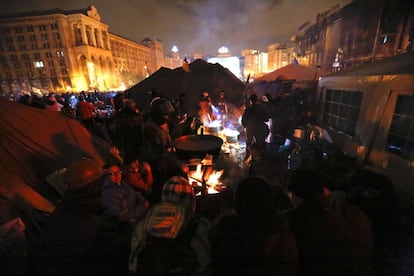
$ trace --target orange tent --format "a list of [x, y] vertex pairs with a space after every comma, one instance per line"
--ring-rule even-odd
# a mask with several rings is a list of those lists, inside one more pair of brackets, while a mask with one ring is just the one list
[[0, 196], [18, 204], [25, 203], [44, 212], [52, 212], [55, 206], [54, 200], [59, 198], [54, 189], [46, 184], [46, 177], [54, 171], [67, 167], [73, 162], [82, 158], [91, 158], [103, 165], [110, 160], [110, 147], [105, 141], [91, 135], [81, 124], [59, 112], [50, 111], [29, 106], [0, 98], [0, 191]]
[[277, 80], [316, 80], [319, 78], [320, 74], [317, 69], [313, 69], [309, 67], [297, 64], [292, 63], [262, 76], [254, 80], [257, 81], [262, 81], [271, 82]]

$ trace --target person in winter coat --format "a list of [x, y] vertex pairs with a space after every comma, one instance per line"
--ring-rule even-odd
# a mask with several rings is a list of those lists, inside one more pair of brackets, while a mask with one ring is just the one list
[[298, 207], [286, 213], [289, 223], [298, 243], [299, 253], [299, 266], [298, 275], [371, 275], [371, 270], [373, 239], [371, 227], [368, 217], [356, 206], [344, 203], [338, 203], [331, 199], [329, 193], [320, 177], [315, 171], [305, 168], [293, 170], [288, 181], [288, 190], [302, 200]]
[[255, 143], [264, 144], [266, 139], [269, 134], [269, 127], [265, 124], [269, 119], [270, 115], [264, 107], [260, 103], [258, 98], [256, 94], [252, 94], [249, 98], [250, 105], [244, 112], [242, 119], [242, 124], [246, 130], [246, 144], [249, 146]]
[[211, 245], [212, 275], [295, 275], [297, 270], [298, 252], [295, 239], [289, 228], [287, 221], [277, 211], [271, 185], [262, 177], [246, 177], [237, 187], [234, 202], [234, 212], [220, 217], [213, 228]]
[[104, 186], [102, 196], [102, 205], [107, 213], [122, 222], [134, 223], [138, 221], [142, 218], [149, 207], [149, 203], [140, 192], [135, 191], [131, 186], [122, 180], [122, 172], [117, 165], [111, 165], [106, 172], [107, 175], [104, 182]]
[[[210, 222], [205, 218], [195, 216], [196, 201], [193, 189], [186, 178], [178, 176], [173, 176], [163, 186], [161, 202], [151, 207], [142, 221], [138, 223], [133, 231], [129, 261], [129, 268], [131, 272], [135, 272], [140, 269], [137, 265], [139, 254], [145, 246], [148, 238], [153, 237], [165, 239], [176, 239], [181, 235], [186, 232], [191, 225], [194, 230], [189, 239], [189, 245], [194, 250], [197, 266], [195, 269], [198, 274], [208, 270], [210, 262], [209, 232], [210, 228]], [[161, 260], [166, 262], [169, 260]]]
[[101, 198], [104, 174], [104, 170], [96, 161], [89, 159], [82, 159], [75, 162], [68, 167], [65, 174], [64, 181], [66, 188], [62, 201], [56, 209], [50, 216], [42, 229], [41, 235], [32, 249], [28, 270], [29, 275], [102, 275], [105, 271], [105, 275], [121, 275], [123, 269], [120, 251], [123, 247], [118, 241], [116, 236], [106, 230], [101, 207]]

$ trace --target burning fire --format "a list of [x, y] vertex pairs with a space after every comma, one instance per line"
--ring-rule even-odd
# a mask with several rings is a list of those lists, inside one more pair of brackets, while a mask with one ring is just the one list
[[221, 177], [224, 171], [225, 170], [216, 171], [218, 170], [213, 170], [208, 173], [208, 168], [213, 168], [211, 167], [207, 167], [202, 164], [197, 164], [196, 170], [191, 172], [189, 172], [189, 178], [191, 183], [196, 181], [197, 185], [197, 186], [202, 187], [202, 184], [203, 180], [206, 184], [208, 194], [214, 194], [219, 192], [214, 188], [218, 185], [222, 184], [220, 181], [220, 177]]

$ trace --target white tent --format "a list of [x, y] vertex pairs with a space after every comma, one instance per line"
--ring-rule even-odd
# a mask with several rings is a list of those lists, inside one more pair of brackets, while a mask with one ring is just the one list
[[362, 163], [389, 177], [393, 183], [400, 197], [403, 206], [408, 207], [414, 204], [414, 78], [414, 53], [411, 52], [346, 70], [330, 76], [324, 77], [319, 81], [317, 98], [319, 103], [318, 122], [330, 131], [336, 143], [340, 144], [347, 155], [354, 156]]

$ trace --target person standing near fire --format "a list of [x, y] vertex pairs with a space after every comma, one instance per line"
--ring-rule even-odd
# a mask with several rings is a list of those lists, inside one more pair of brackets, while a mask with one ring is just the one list
[[225, 97], [225, 93], [222, 89], [219, 94], [219, 99], [216, 104], [218, 116], [217, 116], [220, 121], [221, 121], [222, 127], [223, 128], [225, 128], [225, 124], [227, 119], [228, 113], [228, 103], [226, 98]]
[[202, 124], [206, 126], [210, 125], [210, 124], [215, 118], [212, 108], [212, 100], [207, 91], [204, 91], [201, 98], [199, 102], [199, 105], [198, 116]]
[[269, 119], [269, 115], [270, 116], [266, 110], [260, 103], [257, 95], [253, 93], [249, 98], [249, 102], [250, 106], [246, 108], [242, 116], [242, 124], [246, 131], [246, 143], [248, 147], [255, 143], [264, 145], [266, 139], [269, 134], [269, 129], [266, 123]]

